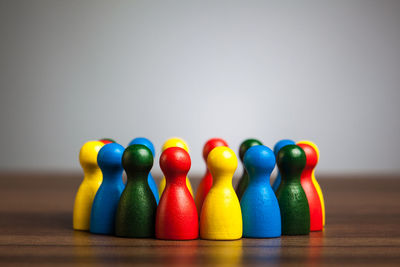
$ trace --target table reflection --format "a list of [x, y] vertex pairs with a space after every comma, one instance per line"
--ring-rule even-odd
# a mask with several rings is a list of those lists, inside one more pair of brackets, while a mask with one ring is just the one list
[[74, 245], [73, 248], [74, 258], [77, 266], [85, 266], [95, 264], [99, 261], [96, 257], [94, 249], [93, 235], [87, 232], [81, 231], [73, 231], [72, 240]]
[[243, 253], [243, 240], [223, 241], [210, 241], [202, 240], [201, 245], [201, 249], [199, 255], [199, 263], [212, 265], [213, 264], [235, 266], [241, 265]]

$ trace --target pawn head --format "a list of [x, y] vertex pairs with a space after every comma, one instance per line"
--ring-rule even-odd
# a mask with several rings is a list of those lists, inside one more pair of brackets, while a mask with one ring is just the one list
[[190, 169], [191, 165], [191, 160], [189, 155], [187, 151], [179, 147], [170, 147], [163, 151], [160, 157], [159, 163], [162, 171], [166, 177], [173, 175], [182, 175], [186, 176]]
[[315, 147], [316, 147], [315, 145], [313, 146], [306, 141], [301, 141], [296, 144], [304, 150], [306, 157], [306, 168], [310, 168], [312, 169], [317, 165], [318, 161], [319, 154], [318, 153], [318, 148], [316, 151]]
[[172, 137], [174, 138], [171, 138], [166, 141], [165, 142], [162, 147], [162, 151], [164, 151], [169, 148], [172, 147], [179, 147], [183, 149], [187, 152], [189, 152], [189, 149], [187, 144], [183, 139], [176, 137]]
[[224, 146], [228, 147], [228, 145], [226, 141], [220, 138], [211, 138], [213, 139], [209, 139], [205, 144], [203, 148], [203, 157], [206, 162], [207, 160], [208, 154], [215, 148], [220, 146]]
[[107, 169], [118, 170], [122, 169], [122, 156], [124, 152], [124, 147], [119, 144], [115, 143], [110, 143], [105, 145], [100, 149], [100, 150], [97, 157], [97, 162], [99, 167], [103, 170]]
[[129, 145], [128, 146], [136, 144], [144, 145], [151, 150], [154, 158], [155, 156], [155, 149], [153, 143], [148, 139], [143, 137], [139, 137], [134, 139], [129, 143]]
[[319, 160], [320, 154], [318, 146], [313, 142], [311, 141], [306, 140], [302, 140], [297, 143], [299, 144], [307, 144], [314, 148], [315, 152], [316, 150], [318, 160]]
[[102, 142], [104, 144], [115, 143], [115, 140], [114, 140], [110, 138], [103, 138], [98, 141]]
[[98, 167], [97, 163], [97, 159], [98, 153], [100, 150], [104, 145], [105, 144], [99, 141], [88, 141], [81, 147], [79, 155], [79, 160], [81, 165], [83, 169], [92, 168], [96, 168]]
[[153, 157], [152, 153], [150, 149], [143, 145], [137, 144], [133, 144], [135, 145], [128, 146], [125, 150], [122, 157], [122, 165], [128, 175], [131, 173], [149, 173], [153, 165]]
[[278, 153], [284, 146], [289, 145], [293, 145], [297, 144], [292, 140], [288, 139], [283, 139], [279, 141], [275, 144], [274, 149], [274, 153], [276, 158], [278, 154]]
[[238, 164], [237, 158], [233, 150], [224, 146], [220, 146], [213, 149], [209, 154], [207, 158], [207, 166], [211, 173], [213, 177], [217, 177], [222, 174], [230, 175], [233, 176]]
[[277, 163], [279, 170], [282, 174], [283, 175], [300, 175], [305, 166], [306, 162], [306, 156], [303, 150], [303, 149], [296, 145], [289, 145], [285, 146], [278, 152]]
[[262, 145], [261, 141], [260, 141], [256, 139], [247, 139], [241, 143], [239, 150], [239, 156], [241, 161], [243, 162], [243, 159], [245, 154], [250, 147], [258, 145]]
[[273, 170], [275, 166], [275, 155], [271, 149], [263, 145], [257, 145], [249, 148], [245, 154], [244, 159], [244, 165], [248, 173], [252, 176], [256, 174], [270, 175]]

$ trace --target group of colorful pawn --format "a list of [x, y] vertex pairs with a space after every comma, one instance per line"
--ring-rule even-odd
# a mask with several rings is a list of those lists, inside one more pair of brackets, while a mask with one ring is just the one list
[[[294, 142], [290, 140], [281, 140], [274, 146], [274, 152], [256, 139], [245, 140], [240, 146], [239, 155], [245, 168], [235, 192], [232, 185], [232, 178], [238, 164], [237, 157], [224, 140], [219, 138], [210, 139], [204, 146], [203, 157], [207, 164], [207, 170], [199, 185], [195, 197], [187, 174], [191, 166], [191, 161], [187, 144], [181, 138], [171, 138], [164, 143], [159, 161], [164, 176], [158, 189], [150, 171], [153, 165], [155, 150], [153, 144], [147, 138], [135, 138], [126, 149], [112, 140], [89, 141], [82, 146], [79, 157], [84, 173], [84, 179], [79, 188], [75, 200], [73, 216], [73, 227], [77, 230], [88, 230], [93, 233], [139, 238], [153, 238], [172, 240], [187, 240], [199, 238], [213, 240], [234, 240], [243, 237], [265, 238], [278, 237], [282, 235], [300, 235], [322, 230], [325, 222], [325, 213], [322, 193], [314, 175], [314, 170], [319, 158], [319, 153], [316, 145], [308, 141]], [[272, 188], [270, 184], [270, 176], [277, 162], [279, 172]], [[122, 174], [125, 169], [128, 183], [123, 183]]]

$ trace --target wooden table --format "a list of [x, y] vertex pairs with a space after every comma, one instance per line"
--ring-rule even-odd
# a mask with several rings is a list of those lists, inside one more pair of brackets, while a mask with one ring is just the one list
[[[92, 265], [96, 264], [111, 265], [137, 264], [143, 266], [155, 264], [177, 266], [204, 265], [259, 265], [272, 264], [295, 265], [393, 265], [400, 266], [400, 177], [392, 176], [346, 177], [324, 176], [318, 177], [326, 198], [327, 220], [326, 229], [322, 232], [315, 232], [307, 236], [286, 236], [274, 239], [245, 239], [234, 241], [166, 241], [147, 239], [131, 239], [97, 235], [72, 230], [72, 209], [74, 196], [81, 179], [81, 174], [56, 173], [16, 174], [1, 173], [0, 178], [0, 265], [53, 265], [58, 264], [69, 265]], [[195, 187], [199, 180], [192, 179]]]

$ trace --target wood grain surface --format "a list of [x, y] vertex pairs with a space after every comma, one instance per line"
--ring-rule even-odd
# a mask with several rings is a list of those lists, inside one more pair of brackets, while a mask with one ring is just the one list
[[[387, 265], [400, 266], [400, 177], [371, 175], [367, 177], [361, 175], [348, 177], [338, 176], [323, 176], [318, 179], [325, 194], [327, 216], [326, 229], [322, 232], [313, 232], [309, 236], [285, 237], [273, 239], [243, 239], [235, 241], [207, 241], [203, 240], [185, 241], [165, 241], [150, 239], [133, 239], [96, 235], [72, 230], [72, 208], [75, 193], [81, 181], [81, 175], [74, 173], [37, 173], [33, 174], [21, 173], [1, 173], [0, 181], [0, 265], [52, 265], [138, 265], [142, 266], [155, 265], [178, 266], [203, 265], [225, 265], [229, 266], [278, 264], [283, 265], [365, 265], [376, 266]], [[191, 179], [195, 188], [200, 180]]]

